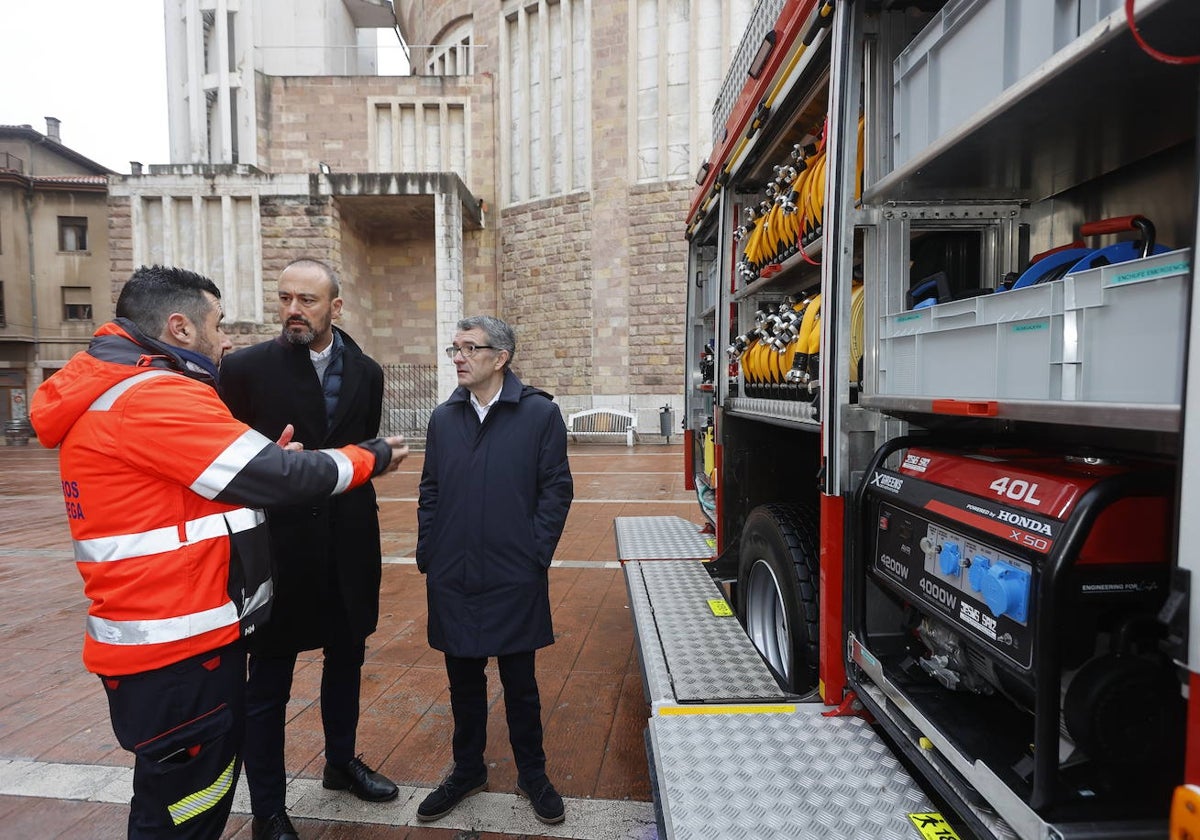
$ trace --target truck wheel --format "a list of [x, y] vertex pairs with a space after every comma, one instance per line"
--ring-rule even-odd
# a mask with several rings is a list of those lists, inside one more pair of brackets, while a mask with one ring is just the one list
[[748, 517], [740, 542], [737, 603], [739, 616], [752, 642], [786, 689], [804, 695], [817, 687], [818, 676], [818, 596], [819, 568], [817, 519], [812, 512], [799, 506], [771, 504], [755, 508]]

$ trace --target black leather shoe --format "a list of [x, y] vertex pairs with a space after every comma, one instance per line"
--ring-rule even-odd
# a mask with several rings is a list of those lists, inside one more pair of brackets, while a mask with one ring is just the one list
[[418, 821], [427, 822], [437, 820], [449, 813], [464, 799], [486, 788], [487, 782], [486, 768], [482, 774], [474, 778], [457, 777], [453, 774], [449, 777], [422, 801], [417, 810]]
[[395, 799], [398, 794], [398, 787], [389, 779], [368, 767], [360, 758], [355, 757], [344, 766], [337, 766], [326, 762], [323, 774], [323, 787], [332, 790], [348, 790], [364, 801], [383, 802]]
[[544, 824], [556, 824], [562, 822], [565, 817], [565, 810], [563, 800], [547, 777], [543, 776], [538, 781], [526, 785], [518, 781], [516, 789], [519, 794], [529, 799], [535, 814], [536, 819]]
[[299, 840], [299, 836], [285, 811], [281, 811], [266, 819], [252, 818], [252, 840]]

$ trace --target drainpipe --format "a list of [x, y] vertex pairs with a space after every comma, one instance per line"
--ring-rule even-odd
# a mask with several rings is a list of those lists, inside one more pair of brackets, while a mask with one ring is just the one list
[[27, 190], [28, 195], [26, 209], [29, 274], [29, 280], [31, 299], [31, 320], [33, 344], [33, 359], [32, 364], [27, 366], [26, 385], [26, 406], [34, 386], [34, 374], [39, 369], [38, 365], [40, 360], [38, 307], [37, 300], [36, 264], [33, 216], [35, 194], [31, 175]]

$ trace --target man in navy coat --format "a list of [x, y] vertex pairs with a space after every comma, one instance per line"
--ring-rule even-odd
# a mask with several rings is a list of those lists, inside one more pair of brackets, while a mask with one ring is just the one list
[[[285, 720], [298, 652], [319, 647], [323, 652], [320, 700], [325, 743], [324, 788], [347, 790], [365, 801], [389, 801], [398, 795], [398, 787], [356, 755], [361, 676], [368, 636], [376, 630], [381, 579], [381, 554], [375, 489], [369, 483], [322, 504], [274, 508], [267, 510], [275, 572], [275, 606], [270, 621], [256, 633], [249, 663], [245, 764], [253, 815], [252, 840], [296, 840], [298, 835], [285, 810]], [[305, 258], [292, 261], [280, 274], [277, 291], [282, 332], [278, 337], [231, 354], [223, 362], [220, 380], [221, 393], [235, 417], [276, 440], [288, 424], [294, 425], [294, 440], [307, 449], [336, 448], [341, 440], [371, 438], [378, 433], [382, 413], [383, 371], [346, 333], [332, 325], [342, 306], [336, 273], [320, 260]]]
[[511, 745], [518, 773], [517, 792], [529, 799], [538, 820], [549, 825], [564, 820], [564, 803], [547, 776], [534, 652], [553, 643], [547, 574], [573, 497], [565, 424], [550, 394], [522, 383], [510, 369], [515, 349], [513, 329], [495, 317], [479, 316], [461, 320], [447, 355], [455, 364], [459, 386], [434, 412], [429, 422], [419, 495], [416, 561], [427, 582], [429, 644], [444, 653], [454, 720], [452, 747], [454, 768], [445, 781], [420, 804], [417, 817], [424, 822], [441, 818], [468, 796], [486, 787], [487, 660], [496, 656], [502, 686]]

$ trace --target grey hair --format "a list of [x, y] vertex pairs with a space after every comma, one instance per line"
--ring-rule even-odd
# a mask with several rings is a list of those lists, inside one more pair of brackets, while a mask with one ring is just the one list
[[504, 350], [508, 352], [508, 358], [505, 364], [506, 369], [510, 367], [515, 353], [516, 340], [514, 331], [507, 323], [495, 317], [486, 315], [479, 315], [461, 319], [457, 324], [457, 331], [463, 332], [478, 328], [484, 332], [490, 345], [497, 350]]
[[306, 266], [318, 268], [323, 273], [330, 284], [331, 290], [331, 300], [340, 296], [340, 281], [337, 274], [330, 265], [323, 261], [312, 257], [302, 257], [293, 260], [286, 265], [281, 273], [285, 272], [290, 268], [297, 266]]

